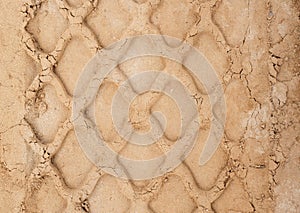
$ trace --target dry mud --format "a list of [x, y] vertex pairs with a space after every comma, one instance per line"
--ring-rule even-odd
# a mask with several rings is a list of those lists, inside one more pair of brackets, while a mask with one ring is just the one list
[[[44, 0], [5, 1], [0, 0], [0, 7], [0, 147], [0, 212], [231, 212], [295, 212], [300, 212], [300, 154], [299, 134], [300, 130], [299, 45], [299, 2], [295, 0], [141, 0]], [[161, 148], [153, 145], [146, 150], [128, 146], [114, 131], [109, 113], [112, 96], [126, 75], [149, 69], [166, 70], [178, 77], [194, 96], [198, 106], [201, 119], [201, 133], [191, 154], [178, 168], [161, 177], [146, 181], [128, 181], [119, 179], [107, 174], [93, 165], [82, 152], [76, 138], [70, 118], [73, 88], [84, 66], [98, 50], [122, 38], [150, 33], [170, 35], [187, 41], [200, 50], [215, 68], [225, 90], [227, 113], [225, 132], [221, 144], [211, 160], [203, 166], [199, 166], [198, 159], [210, 126], [210, 109], [207, 95], [199, 83], [194, 80], [183, 67], [161, 58], [146, 58], [125, 62], [101, 86], [96, 102], [102, 113], [97, 117], [99, 127], [109, 146], [123, 155], [135, 158], [149, 158], [161, 154]], [[136, 130], [145, 131], [150, 127], [147, 122], [149, 108], [160, 109], [171, 123], [167, 128], [163, 139], [171, 146], [177, 135], [178, 111], [169, 109], [174, 103], [166, 97], [153, 93], [147, 93], [138, 98], [133, 104], [130, 113], [130, 118]]]

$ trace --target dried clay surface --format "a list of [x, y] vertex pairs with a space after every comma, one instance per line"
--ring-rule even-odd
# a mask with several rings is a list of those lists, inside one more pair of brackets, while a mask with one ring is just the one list
[[[176, 212], [180, 213], [193, 212], [259, 212], [300, 213], [300, 125], [299, 48], [300, 25], [299, 18], [300, 5], [298, 0], [63, 0], [0, 0], [0, 29], [0, 212]], [[211, 112], [207, 93], [201, 84], [182, 66], [164, 58], [152, 57], [131, 60], [122, 64], [108, 76], [100, 87], [96, 102], [98, 108], [97, 125], [108, 145], [117, 152], [134, 159], [149, 158], [160, 155], [176, 141], [179, 124], [179, 113], [171, 99], [166, 96], [152, 92], [141, 95], [131, 105], [129, 118], [136, 131], [146, 131], [149, 127], [148, 119], [150, 110], [160, 110], [169, 122], [161, 143], [152, 145], [146, 149], [127, 145], [114, 129], [110, 112], [112, 98], [119, 85], [131, 74], [150, 69], [166, 71], [178, 78], [195, 99], [201, 120], [199, 137], [193, 150], [184, 162], [174, 170], [160, 177], [142, 181], [128, 181], [111, 176], [92, 164], [81, 150], [74, 131], [71, 118], [73, 92], [77, 80], [85, 65], [98, 51], [123, 38], [144, 34], [159, 34], [168, 35], [184, 40], [201, 51], [214, 68], [223, 86], [226, 100], [226, 122], [224, 136], [216, 152], [207, 164], [199, 166], [199, 157], [211, 124]], [[160, 146], [164, 141], [165, 147]]]

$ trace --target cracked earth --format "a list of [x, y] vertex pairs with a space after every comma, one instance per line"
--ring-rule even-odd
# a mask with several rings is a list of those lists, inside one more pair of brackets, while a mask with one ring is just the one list
[[[0, 162], [0, 212], [185, 212], [287, 212], [300, 213], [300, 122], [300, 62], [299, 58], [300, 44], [300, 3], [295, 0], [98, 0], [0, 0], [0, 7]], [[105, 80], [99, 89], [96, 104], [100, 113], [96, 113], [97, 125], [109, 147], [123, 155], [135, 159], [145, 159], [160, 155], [171, 147], [178, 137], [179, 113], [171, 99], [166, 96], [152, 92], [141, 95], [131, 104], [129, 121], [137, 131], [145, 131], [149, 129], [148, 119], [152, 109], [161, 111], [169, 122], [160, 143], [152, 145], [146, 149], [129, 145], [114, 130], [110, 110], [113, 96], [119, 85], [131, 75], [145, 70], [161, 70], [176, 76], [188, 90], [197, 104], [200, 118], [200, 133], [196, 145], [189, 156], [179, 167], [163, 176], [143, 181], [130, 181], [117, 178], [106, 173], [92, 164], [83, 153], [76, 138], [71, 118], [73, 91], [84, 66], [98, 51], [123, 38], [144, 34], [165, 34], [184, 40], [201, 51], [215, 69], [224, 89], [227, 109], [225, 131], [220, 146], [207, 164], [199, 166], [198, 161], [210, 128], [211, 116], [208, 94], [201, 83], [182, 66], [172, 61], [157, 57], [145, 57], [127, 61], [116, 68]]]

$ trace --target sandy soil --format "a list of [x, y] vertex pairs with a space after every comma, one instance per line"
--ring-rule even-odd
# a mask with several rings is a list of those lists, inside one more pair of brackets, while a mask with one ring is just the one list
[[[0, 5], [0, 156], [0, 212], [231, 212], [300, 212], [300, 134], [299, 42], [299, 17], [300, 3], [295, 0], [148, 0], [98, 0], [41, 0], [7, 1], [1, 0]], [[168, 67], [171, 73], [177, 76], [196, 95], [201, 119], [201, 134], [191, 154], [178, 168], [161, 177], [145, 181], [125, 181], [107, 174], [93, 165], [80, 149], [70, 119], [73, 89], [84, 66], [98, 50], [122, 38], [148, 33], [163, 34], [187, 40], [202, 52], [216, 70], [225, 90], [227, 117], [224, 136], [221, 144], [211, 160], [203, 166], [199, 166], [198, 161], [210, 124], [210, 114], [207, 94], [186, 70], [170, 61], [159, 58], [146, 58], [124, 62], [117, 71], [130, 74], [151, 68], [162, 70]], [[101, 86], [97, 102], [100, 111], [98, 125], [111, 148], [132, 158], [151, 157], [161, 154], [161, 150], [154, 146], [147, 150], [142, 150], [126, 145], [113, 129], [109, 108], [113, 95], [122, 79], [118, 82], [112, 73]], [[133, 105], [130, 114], [132, 122], [137, 130], [143, 131], [149, 127], [146, 121], [149, 107], [161, 109], [172, 124], [166, 129], [165, 138], [171, 144], [176, 135], [178, 112], [168, 110], [173, 104], [171, 100], [150, 93], [140, 97]]]

